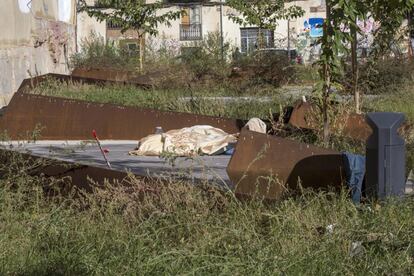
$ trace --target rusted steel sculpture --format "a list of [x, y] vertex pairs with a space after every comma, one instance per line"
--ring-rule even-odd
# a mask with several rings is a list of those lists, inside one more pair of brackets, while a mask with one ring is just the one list
[[280, 199], [286, 190], [295, 190], [300, 187], [326, 188], [330, 186], [340, 187], [345, 178], [341, 153], [313, 146], [282, 138], [253, 132], [243, 129], [234, 153], [227, 169], [228, 174], [234, 186], [236, 195], [240, 197], [247, 197], [252, 198], [257, 197], [272, 200]]
[[[245, 122], [240, 120], [198, 115], [186, 113], [161, 111], [153, 109], [122, 106], [111, 104], [105, 104], [38, 95], [26, 93], [33, 87], [45, 79], [45, 77], [25, 80], [19, 90], [13, 97], [0, 119], [0, 131], [7, 131], [8, 136], [12, 139], [25, 139], [24, 135], [39, 127], [41, 128], [41, 140], [89, 140], [91, 131], [95, 129], [100, 135], [101, 139], [138, 140], [154, 132], [155, 128], [160, 126], [165, 130], [178, 129], [195, 125], [209, 125], [220, 128], [229, 133], [238, 133]], [[93, 82], [93, 79], [78, 79], [87, 82]], [[58, 77], [65, 80], [63, 76]], [[72, 79], [67, 76], [67, 80]]]
[[60, 188], [65, 192], [70, 192], [70, 190], [73, 186], [90, 191], [91, 191], [94, 184], [103, 185], [105, 181], [127, 184], [126, 180], [128, 176], [126, 172], [87, 165], [79, 164], [71, 162], [62, 161], [50, 158], [39, 157], [26, 153], [4, 149], [0, 149], [0, 161], [6, 164], [12, 160], [15, 160], [19, 158], [23, 158], [26, 165], [34, 167], [28, 171], [28, 174], [32, 176], [42, 176], [47, 178], [51, 177], [57, 179], [65, 179], [64, 183], [68, 186], [64, 187], [62, 183]]
[[[333, 127], [341, 130], [341, 132], [343, 135], [357, 140], [364, 141], [369, 137], [372, 132], [371, 129], [365, 120], [365, 116], [360, 114], [352, 113], [347, 114], [343, 114], [340, 118], [336, 118]], [[307, 102], [299, 102], [295, 104], [295, 105], [289, 121], [292, 126], [300, 128], [317, 130], [318, 128], [317, 121], [315, 117], [317, 112], [316, 106], [311, 104]]]
[[[138, 140], [154, 132], [157, 126], [166, 131], [196, 125], [209, 125], [220, 128], [229, 133], [238, 133], [246, 121], [174, 112], [168, 112], [151, 109], [130, 107], [108, 104], [104, 104], [30, 94], [30, 90], [46, 79], [44, 76], [25, 80], [0, 118], [0, 131], [6, 131], [10, 139], [25, 139], [24, 135], [40, 125], [42, 140], [89, 140], [91, 131], [96, 130], [102, 139]], [[241, 197], [260, 197], [272, 200], [281, 198], [287, 189], [294, 190], [303, 187], [325, 188], [329, 186], [340, 187], [345, 177], [341, 153], [277, 137], [253, 132], [243, 129], [234, 153], [227, 169], [228, 174], [234, 185], [236, 194]], [[122, 180], [127, 175], [123, 172], [82, 165], [68, 163], [64, 166], [54, 165], [43, 168], [41, 172], [52, 177], [70, 176], [77, 183], [83, 183], [89, 177], [96, 181], [102, 181], [106, 178]], [[296, 105], [289, 122], [296, 127], [315, 129], [315, 125], [306, 119], [313, 109], [309, 104]], [[344, 134], [361, 139], [369, 135], [369, 128], [360, 117], [351, 115], [346, 122]], [[64, 81], [78, 81], [88, 83], [98, 83], [107, 82], [112, 83], [123, 82], [123, 80], [108, 81], [72, 76], [48, 75]]]
[[156, 77], [156, 74], [154, 73], [150, 75], [140, 75], [135, 72], [122, 70], [100, 69], [96, 69], [76, 68], [72, 73], [73, 77], [85, 78], [89, 78], [99, 80], [120, 82], [124, 82], [126, 83], [140, 85], [145, 87], [149, 87], [153, 84], [152, 77]]

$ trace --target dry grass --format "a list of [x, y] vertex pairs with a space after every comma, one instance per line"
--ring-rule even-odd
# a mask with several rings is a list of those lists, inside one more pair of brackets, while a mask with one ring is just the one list
[[88, 194], [81, 193], [76, 196], [62, 196], [44, 197], [43, 187], [62, 186], [60, 181], [30, 176], [24, 168], [28, 165], [16, 156], [13, 166], [2, 165], [0, 183], [0, 274], [25, 275], [110, 275], [209, 274], [241, 275], [260, 274], [270, 275], [281, 274], [306, 274], [315, 275], [338, 274], [409, 274], [413, 272], [414, 202], [412, 198], [401, 201], [394, 201], [357, 207], [352, 204], [345, 191], [340, 194], [305, 191], [300, 195], [278, 203], [266, 204], [258, 201], [246, 202], [237, 201], [231, 192], [224, 192], [206, 184], [195, 186], [182, 182], [145, 182], [131, 178], [129, 188], [110, 182]]

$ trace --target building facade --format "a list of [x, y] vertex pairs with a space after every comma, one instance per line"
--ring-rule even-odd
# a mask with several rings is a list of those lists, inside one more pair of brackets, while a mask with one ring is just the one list
[[3, 28], [0, 34], [0, 106], [6, 105], [23, 80], [28, 77], [50, 73], [58, 73], [69, 74], [68, 62], [70, 57], [76, 50], [75, 38], [76, 34], [76, 0], [2, 0], [0, 3], [0, 23]]
[[[185, 10], [186, 12], [180, 19], [170, 22], [170, 26], [164, 25], [160, 25], [158, 29], [159, 33], [156, 37], [146, 37], [147, 46], [158, 48], [162, 45], [172, 45], [181, 49], [187, 47], [192, 47], [196, 42], [201, 41], [207, 37], [209, 33], [217, 33], [223, 30], [223, 36], [225, 41], [230, 43], [235, 49], [236, 47], [242, 52], [251, 52], [256, 46], [259, 29], [254, 26], [240, 26], [229, 19], [229, 15], [238, 15], [235, 10], [225, 5], [225, 2], [219, 2], [215, 0], [190, 2], [183, 2], [172, 0], [165, 2], [165, 7], [159, 11], [160, 14], [170, 11], [174, 11]], [[275, 31], [262, 30], [265, 40], [265, 46], [272, 48], [287, 48], [289, 43], [292, 48], [301, 45], [301, 51], [309, 50], [312, 46], [312, 42], [305, 27], [306, 23], [313, 19], [323, 19], [325, 16], [325, 0], [303, 0], [301, 1], [292, 1], [288, 5], [297, 5], [303, 8], [305, 12], [303, 17], [288, 21], [284, 20], [280, 20]], [[85, 30], [78, 33], [78, 42], [88, 37], [93, 28], [93, 24], [96, 24], [95, 32], [108, 40], [117, 41], [131, 49], [139, 48], [140, 44], [135, 34], [131, 32], [120, 34], [120, 28], [110, 22], [106, 22], [106, 29], [102, 29], [102, 23], [98, 23], [95, 19], [85, 19], [88, 23], [88, 28], [84, 27], [85, 23], [80, 20], [88, 16], [82, 13], [78, 18], [79, 29]], [[88, 0], [90, 5], [94, 5], [98, 1]], [[146, 0], [150, 3], [157, 0]]]
[[[229, 15], [237, 15], [237, 11], [219, 2], [211, 1], [210, 2], [194, 3], [177, 3], [171, 4], [159, 13], [169, 10], [177, 10], [184, 9], [187, 13], [181, 19], [171, 22], [171, 26], [160, 26], [158, 36], [151, 39], [161, 42], [167, 40], [172, 40], [177, 42], [180, 46], [185, 47], [192, 44], [192, 42], [201, 40], [207, 36], [210, 32], [220, 32], [223, 28], [223, 38], [235, 47], [239, 48], [241, 52], [248, 52], [254, 50], [258, 35], [259, 29], [255, 26], [241, 26], [230, 20]], [[301, 1], [292, 1], [287, 5], [296, 5], [302, 7], [305, 12], [303, 17], [291, 20], [279, 20], [277, 28], [273, 31], [263, 30], [266, 47], [286, 48], [288, 45], [288, 32], [293, 48], [298, 38], [305, 30], [304, 26], [306, 22], [313, 18], [319, 18], [323, 19], [325, 15], [324, 1], [318, 0], [303, 0]]]

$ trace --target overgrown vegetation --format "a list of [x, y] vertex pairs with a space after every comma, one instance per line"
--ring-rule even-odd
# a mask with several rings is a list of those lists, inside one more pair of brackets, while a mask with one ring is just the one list
[[111, 42], [106, 42], [103, 37], [101, 37], [95, 33], [91, 33], [88, 39], [81, 40], [81, 52], [74, 54], [71, 58], [71, 68], [82, 68], [89, 69], [94, 68], [118, 70], [135, 70], [139, 58], [136, 56], [130, 55], [128, 51], [118, 46]]
[[[222, 86], [223, 81], [227, 86], [231, 85], [234, 89], [245, 89], [258, 90], [256, 86], [267, 85], [277, 87], [298, 82], [298, 71], [304, 71], [289, 63], [287, 56], [269, 53], [262, 56], [259, 52], [235, 55], [236, 51], [228, 41], [224, 41], [222, 50], [221, 45], [221, 35], [217, 32], [212, 32], [205, 36], [204, 40], [190, 43], [180, 49], [178, 42], [173, 41], [148, 39], [145, 50], [144, 70], [140, 74], [150, 74], [154, 85], [159, 87], [180, 88], [190, 85], [195, 86], [208, 84], [214, 88]], [[73, 56], [72, 61], [72, 67], [77, 68], [105, 70], [112, 69], [136, 72], [139, 58], [129, 53], [127, 49], [123, 49], [118, 45], [108, 42], [92, 34], [90, 38], [82, 42], [82, 52]], [[223, 50], [224, 60], [221, 58]]]
[[[360, 89], [363, 94], [374, 94], [386, 96], [390, 96], [396, 94], [400, 95], [406, 93], [409, 98], [411, 95], [409, 87], [412, 83], [414, 79], [414, 63], [412, 60], [404, 59], [392, 59], [388, 58], [388, 59], [372, 64], [368, 63], [361, 66], [361, 70], [359, 84]], [[398, 101], [398, 97], [394, 100]]]
[[[414, 273], [414, 219], [414, 200], [411, 196], [398, 201], [368, 202], [356, 207], [349, 199], [348, 191], [344, 189], [340, 194], [328, 191], [304, 190], [279, 202], [239, 201], [231, 191], [221, 189], [207, 182], [195, 186], [182, 181], [141, 180], [131, 176], [126, 181], [127, 185], [119, 183], [95, 183], [91, 193], [71, 187], [70, 179], [53, 179], [35, 173], [42, 164], [26, 162], [20, 155], [0, 150], [0, 274], [10, 275], [193, 274], [277, 275], [316, 274], [365, 274], [409, 275]], [[351, 35], [339, 33], [341, 23], [353, 28], [357, 17], [366, 15], [366, 8], [359, 9], [361, 1], [328, 1], [328, 17], [336, 16], [335, 20], [327, 20], [332, 26], [325, 25], [324, 52], [319, 67], [292, 66], [287, 57], [256, 54], [236, 57], [229, 43], [224, 43], [224, 60], [221, 54], [221, 38], [218, 33], [209, 34], [203, 42], [193, 44], [181, 51], [171, 42], [146, 48], [146, 60], [135, 57], [97, 37], [84, 42], [83, 52], [71, 59], [75, 67], [135, 70], [140, 64], [141, 73], [157, 73], [149, 90], [130, 85], [90, 85], [49, 79], [34, 89], [33, 93], [91, 101], [244, 119], [256, 117], [273, 119], [273, 113], [280, 112], [285, 105], [297, 99], [286, 97], [283, 86], [289, 83], [315, 85], [313, 89], [322, 93], [319, 98], [323, 113], [314, 117], [328, 132], [293, 130], [279, 122], [270, 121], [277, 135], [339, 150], [364, 154], [364, 143], [345, 139], [335, 119], [352, 109], [350, 104], [344, 102], [331, 106], [332, 88], [352, 88], [358, 79], [360, 92], [379, 95], [364, 102], [368, 110], [405, 112], [410, 124], [414, 121], [412, 73], [412, 63], [399, 60], [376, 60], [362, 65], [359, 76], [355, 79], [355, 72], [343, 75], [338, 53], [344, 46], [343, 39], [353, 43]], [[145, 6], [142, 1], [127, 1], [123, 4], [109, 0], [100, 2], [113, 5], [119, 10], [111, 16], [95, 11], [95, 15], [122, 23], [123, 30], [132, 28], [137, 31], [154, 32], [154, 26], [141, 30], [147, 12], [154, 17], [161, 3]], [[370, 3], [371, 13], [379, 17], [384, 15], [376, 54], [389, 46], [386, 42], [393, 36], [392, 28], [399, 26], [403, 13], [397, 6], [407, 8], [410, 3], [378, 0]], [[285, 17], [285, 13], [300, 14], [299, 9], [283, 10], [284, 1], [253, 3], [259, 6], [261, 14], [253, 14], [249, 2], [231, 1], [245, 15], [250, 15], [253, 24], [272, 29], [278, 19]], [[408, 169], [414, 168], [414, 132], [406, 133]], [[124, 20], [131, 13], [142, 16], [133, 22]], [[322, 82], [316, 85], [315, 71], [319, 69]], [[168, 162], [174, 162], [174, 156], [163, 156]], [[269, 10], [277, 11], [269, 22]], [[164, 19], [179, 17], [177, 12]]]
[[[413, 273], [414, 203], [412, 198], [356, 207], [348, 198], [346, 191], [339, 193], [302, 191], [300, 195], [278, 203], [266, 204], [257, 201], [243, 202], [236, 200], [231, 192], [224, 192], [208, 186], [194, 186], [179, 182], [163, 183], [155, 181], [148, 183], [132, 178], [128, 188], [116, 183], [95, 188], [93, 193], [76, 193], [60, 195], [59, 190], [66, 182], [30, 175], [35, 167], [14, 155], [12, 164], [1, 163], [0, 172], [0, 275], [37, 275], [144, 274], [208, 274], [212, 275], [223, 274], [241, 275], [260, 274], [268, 275], [283, 274], [291, 275], [302, 274], [409, 274]], [[45, 188], [53, 196], [45, 196]]]
[[367, 99], [367, 106], [373, 110], [381, 111], [400, 112], [405, 113], [406, 117], [410, 122], [414, 122], [414, 108], [411, 103], [413, 103], [414, 99], [414, 95], [413, 90], [414, 88], [412, 84], [411, 85], [405, 84], [406, 85], [391, 86], [388, 94], [369, 101]]
[[159, 110], [184, 112], [222, 117], [249, 119], [253, 117], [268, 118], [271, 113], [275, 113], [280, 111], [280, 107], [285, 105], [292, 100], [287, 97], [283, 97], [283, 90], [279, 91], [274, 89], [262, 90], [261, 95], [265, 97], [262, 101], [255, 99], [254, 94], [249, 95], [244, 92], [241, 96], [237, 90], [231, 90], [232, 94], [224, 87], [212, 89], [207, 86], [194, 88], [190, 87], [179, 89], [144, 89], [131, 85], [91, 85], [72, 82], [66, 83], [54, 79], [50, 79], [33, 89], [32, 93], [98, 102], [158, 109]]
[[359, 19], [366, 20], [364, 19], [371, 18], [378, 23], [377, 29], [373, 32], [374, 38], [374, 43], [370, 46], [372, 51], [370, 61], [376, 63], [382, 57], [386, 56], [401, 34], [401, 26], [408, 13], [412, 11], [414, 4], [414, 0], [400, 1], [387, 1], [382, 0], [370, 1], [352, 1], [326, 0], [326, 18], [323, 25], [323, 35], [320, 41], [322, 51], [320, 59], [318, 62], [320, 66], [320, 87], [317, 91], [320, 98], [323, 124], [323, 135], [325, 143], [329, 142], [331, 118], [329, 116], [331, 105], [331, 92], [332, 88], [340, 86], [337, 80], [339, 76], [343, 74], [343, 67], [341, 63], [341, 56], [349, 53], [348, 45], [351, 44], [352, 76], [352, 87], [355, 105], [355, 112], [360, 114], [360, 96], [358, 86], [358, 71], [357, 50], [358, 38], [357, 33], [362, 31], [357, 23]]
[[144, 39], [146, 34], [153, 36], [158, 35], [158, 26], [162, 24], [169, 26], [171, 26], [170, 21], [180, 18], [182, 11], [168, 11], [161, 13], [157, 13], [165, 4], [161, 1], [149, 3], [143, 0], [130, 0], [116, 1], [110, 0], [97, 2], [98, 6], [99, 7], [91, 6], [83, 0], [80, 0], [78, 4], [80, 11], [85, 11], [90, 16], [95, 18], [100, 22], [107, 20], [119, 26], [122, 34], [128, 31], [134, 31], [137, 35], [140, 44], [139, 51], [139, 70], [143, 72], [144, 56]]

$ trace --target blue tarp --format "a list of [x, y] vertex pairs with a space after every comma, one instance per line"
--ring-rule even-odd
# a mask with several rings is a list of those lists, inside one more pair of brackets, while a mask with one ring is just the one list
[[359, 204], [361, 200], [362, 191], [362, 187], [365, 175], [365, 156], [348, 153], [343, 153], [342, 155], [345, 167], [346, 173], [346, 181], [348, 186], [351, 190], [352, 195], [352, 199], [355, 204]]

